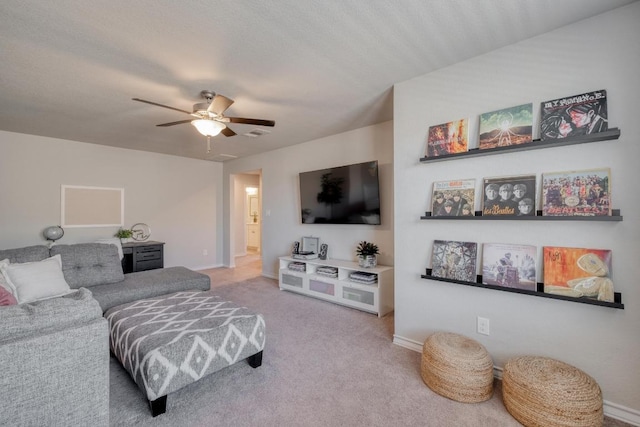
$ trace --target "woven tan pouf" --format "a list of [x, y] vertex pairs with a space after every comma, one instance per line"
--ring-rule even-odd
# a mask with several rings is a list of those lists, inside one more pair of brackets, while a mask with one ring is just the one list
[[481, 344], [467, 337], [453, 333], [439, 332], [431, 335], [424, 341], [421, 365], [421, 376], [427, 386], [438, 394], [459, 402], [470, 403], [482, 402], [491, 398], [493, 391], [493, 362], [491, 356]]
[[505, 365], [503, 373], [503, 400], [506, 408], [512, 416], [525, 426], [535, 426], [590, 427], [603, 425], [603, 404], [601, 390], [595, 380], [581, 370], [562, 362], [544, 357], [524, 356], [510, 359]]

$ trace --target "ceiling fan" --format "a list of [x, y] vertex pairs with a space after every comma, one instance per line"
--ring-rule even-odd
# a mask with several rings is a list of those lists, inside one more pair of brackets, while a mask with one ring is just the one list
[[275, 121], [269, 120], [234, 117], [228, 117], [223, 114], [234, 102], [233, 100], [224, 96], [208, 90], [202, 90], [199, 95], [207, 101], [194, 104], [192, 112], [146, 100], [138, 98], [132, 98], [132, 100], [149, 104], [181, 112], [189, 115], [195, 118], [155, 125], [161, 127], [165, 127], [188, 123], [190, 123], [203, 135], [208, 137], [208, 152], [210, 152], [210, 137], [215, 136], [221, 133], [226, 137], [230, 137], [237, 134], [227, 126], [227, 123], [235, 123], [275, 127]]

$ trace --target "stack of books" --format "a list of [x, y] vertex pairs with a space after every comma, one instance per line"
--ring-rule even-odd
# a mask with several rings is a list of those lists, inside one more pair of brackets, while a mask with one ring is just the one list
[[338, 270], [336, 267], [326, 266], [321, 266], [316, 269], [316, 273], [319, 275], [335, 278], [338, 277]]
[[354, 272], [349, 274], [349, 279], [354, 282], [364, 284], [368, 284], [368, 285], [377, 283], [377, 278], [378, 278], [377, 274], [372, 273], [358, 272]]
[[296, 262], [290, 262], [288, 265], [288, 269], [293, 271], [304, 272], [306, 271], [306, 263]]

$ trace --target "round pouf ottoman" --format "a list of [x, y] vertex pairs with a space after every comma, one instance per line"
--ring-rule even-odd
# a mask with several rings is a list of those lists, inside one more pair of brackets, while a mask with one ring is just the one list
[[603, 402], [600, 388], [593, 378], [582, 371], [568, 364], [547, 357], [524, 356], [510, 359], [504, 366], [502, 387], [504, 405], [511, 415], [525, 426], [537, 426], [590, 427], [603, 425]]
[[435, 392], [450, 399], [460, 402], [469, 403], [481, 402], [491, 398], [493, 391], [493, 362], [491, 356], [481, 344], [469, 338], [455, 333], [438, 332], [429, 336], [424, 342], [421, 363], [421, 376], [426, 385]]

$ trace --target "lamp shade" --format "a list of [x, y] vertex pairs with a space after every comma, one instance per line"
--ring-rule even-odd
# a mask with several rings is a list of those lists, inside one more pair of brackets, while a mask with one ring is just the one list
[[205, 136], [215, 136], [219, 134], [226, 126], [224, 124], [214, 120], [206, 119], [199, 119], [191, 121], [192, 125], [197, 128], [200, 133]]
[[43, 232], [44, 237], [48, 240], [55, 241], [63, 237], [64, 233], [64, 231], [62, 227], [58, 226], [51, 226], [46, 228]]

